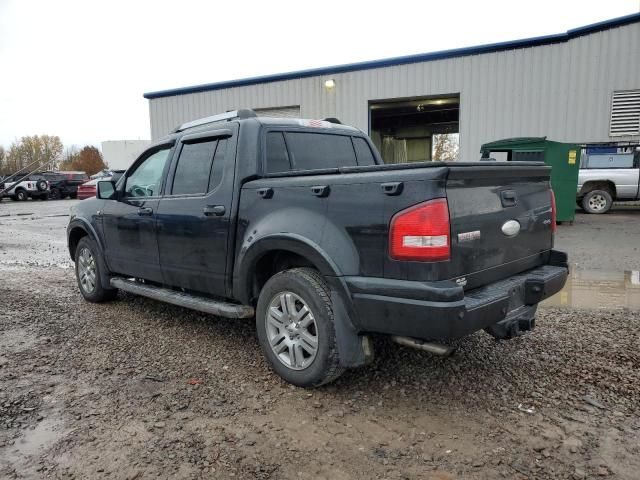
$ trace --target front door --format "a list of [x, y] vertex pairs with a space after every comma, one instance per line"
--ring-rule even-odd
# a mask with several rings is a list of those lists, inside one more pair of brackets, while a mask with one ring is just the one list
[[221, 297], [226, 296], [227, 248], [233, 192], [233, 181], [235, 141], [230, 130], [220, 130], [182, 137], [177, 158], [171, 168], [164, 195], [158, 204], [157, 223], [159, 256], [165, 284]]
[[161, 282], [163, 277], [160, 270], [156, 232], [156, 215], [164, 177], [168, 166], [172, 150], [171, 145], [150, 150], [143, 155], [121, 181], [123, 185], [120, 200], [106, 200], [103, 212], [103, 228], [106, 247], [105, 252], [106, 261], [110, 271], [119, 274], [142, 279]]

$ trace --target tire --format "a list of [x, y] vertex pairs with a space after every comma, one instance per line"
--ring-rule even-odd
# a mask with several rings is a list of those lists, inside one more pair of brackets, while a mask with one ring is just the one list
[[56, 200], [61, 199], [62, 197], [60, 190], [56, 188], [55, 188], [51, 190], [49, 196], [51, 199]]
[[75, 253], [75, 267], [76, 277], [79, 289], [85, 300], [95, 303], [99, 303], [111, 300], [117, 297], [117, 289], [107, 288], [102, 284], [101, 275], [101, 269], [104, 264], [101, 257], [101, 254], [95, 242], [90, 237], [84, 236], [78, 243]]
[[[296, 268], [276, 274], [267, 281], [259, 295], [256, 316], [256, 323], [258, 338], [264, 354], [273, 369], [278, 375], [291, 384], [301, 387], [316, 387], [330, 382], [338, 378], [345, 370], [341, 365], [337, 349], [332, 305], [328, 286], [320, 274], [311, 268]], [[288, 316], [291, 310], [296, 314], [303, 314], [297, 320], [288, 318], [283, 322], [273, 314], [274, 310], [278, 314]], [[304, 314], [303, 307], [307, 308], [308, 313]]]
[[26, 201], [28, 198], [28, 194], [25, 190], [21, 189], [20, 189], [15, 192], [15, 197], [17, 201]]
[[612, 206], [613, 200], [611, 194], [605, 190], [591, 190], [582, 198], [582, 207], [587, 213], [594, 214], [602, 214], [608, 212]]
[[47, 190], [47, 182], [44, 180], [40, 180], [36, 182], [36, 187], [38, 191], [43, 192]]

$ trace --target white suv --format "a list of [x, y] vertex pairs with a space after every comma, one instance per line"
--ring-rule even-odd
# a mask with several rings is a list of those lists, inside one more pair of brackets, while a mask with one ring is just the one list
[[22, 201], [32, 198], [36, 199], [47, 200], [50, 192], [48, 181], [42, 175], [34, 174], [28, 175], [18, 174], [6, 178], [0, 186], [0, 198], [7, 196], [13, 200]]

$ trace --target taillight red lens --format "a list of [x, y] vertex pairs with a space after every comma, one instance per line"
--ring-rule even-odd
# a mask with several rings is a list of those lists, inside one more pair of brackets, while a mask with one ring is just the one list
[[426, 261], [444, 261], [450, 259], [450, 229], [448, 205], [444, 197], [419, 204], [399, 212], [392, 218], [390, 226], [389, 249], [390, 256], [394, 259], [399, 260]]
[[557, 220], [556, 206], [555, 195], [553, 190], [550, 190], [552, 215], [551, 222], [551, 227], [552, 233], [556, 234], [557, 227], [556, 218]]

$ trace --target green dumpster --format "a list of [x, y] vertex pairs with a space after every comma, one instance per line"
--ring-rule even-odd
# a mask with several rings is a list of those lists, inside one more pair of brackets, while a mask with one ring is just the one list
[[[580, 156], [581, 148], [579, 144], [563, 143], [549, 140], [545, 137], [526, 137], [524, 138], [512, 138], [492, 142], [482, 145], [481, 152], [483, 158], [494, 158], [498, 160], [515, 161], [542, 161], [552, 167], [551, 182], [556, 201], [557, 217], [557, 222], [573, 221], [575, 216], [577, 183], [580, 163]], [[503, 151], [502, 159], [494, 153]]]

